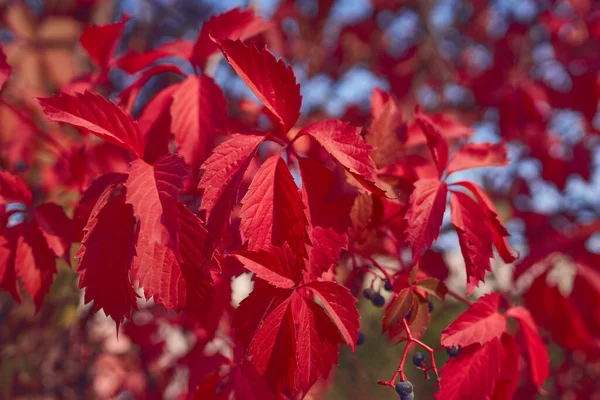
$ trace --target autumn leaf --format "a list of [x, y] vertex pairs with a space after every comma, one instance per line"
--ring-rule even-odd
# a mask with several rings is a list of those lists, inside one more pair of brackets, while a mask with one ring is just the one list
[[466, 398], [481, 399], [489, 398], [493, 391], [496, 383], [499, 379], [504, 357], [504, 350], [499, 339], [495, 338], [480, 346], [476, 344], [462, 349], [459, 355], [450, 359], [441, 369], [440, 390], [436, 393], [435, 398], [441, 400], [461, 400]]
[[464, 312], [452, 323], [442, 331], [441, 342], [443, 346], [450, 347], [456, 346], [465, 347], [474, 344], [483, 344], [493, 339], [501, 336], [506, 329], [506, 318], [498, 312], [501, 297], [497, 294], [490, 294], [481, 297], [477, 302], [472, 305]]
[[491, 271], [491, 267], [490, 260], [493, 256], [492, 241], [492, 236], [488, 225], [481, 222], [486, 220], [486, 216], [483, 211], [476, 202], [463, 192], [452, 192], [451, 199], [451, 220], [457, 232], [461, 250], [465, 263], [468, 293], [471, 294], [474, 288], [481, 282], [485, 281], [485, 275], [487, 271]]
[[202, 168], [203, 174], [197, 187], [203, 191], [199, 210], [206, 210], [207, 227], [215, 237], [221, 237], [221, 233], [229, 222], [230, 213], [236, 199], [238, 189], [244, 174], [260, 145], [265, 140], [264, 136], [254, 135], [233, 135], [231, 139], [223, 143], [213, 150], [212, 155], [203, 163]]
[[221, 90], [210, 77], [204, 75], [200, 77], [188, 76], [174, 93], [171, 109], [172, 123], [172, 130], [178, 148], [178, 152], [184, 159], [186, 163], [194, 169], [198, 168], [209, 155], [215, 144], [216, 136], [225, 134], [227, 127], [227, 103]]
[[429, 117], [417, 110], [416, 117], [416, 121], [422, 129], [422, 131], [426, 138], [427, 144], [432, 155], [433, 159], [438, 171], [439, 177], [441, 178], [448, 163], [449, 149], [448, 142], [442, 135], [438, 127]]
[[337, 263], [342, 249], [347, 249], [348, 243], [347, 229], [350, 223], [349, 213], [352, 205], [353, 196], [344, 194], [341, 188], [335, 186], [335, 176], [331, 171], [321, 164], [307, 158], [300, 158], [299, 163], [302, 180], [302, 199], [307, 208], [307, 218], [309, 223], [308, 232], [312, 246], [308, 248], [309, 262], [309, 268], [315, 276], [319, 277], [331, 267]]
[[95, 25], [86, 27], [80, 38], [80, 42], [82, 46], [96, 65], [105, 74], [110, 66], [113, 56], [121, 38], [125, 25], [129, 19], [126, 15], [118, 22], [110, 24], [100, 25]]
[[[374, 175], [376, 167], [370, 156], [373, 147], [366, 143], [360, 135], [361, 129], [350, 125], [348, 123], [337, 120], [326, 120], [309, 125], [302, 129], [298, 134], [299, 136], [308, 135], [313, 138], [344, 167], [347, 171], [361, 182], [368, 190], [381, 194], [383, 192], [372, 183], [375, 181]], [[366, 184], [362, 183], [366, 180]]]
[[0, 89], [1, 91], [4, 87], [12, 72], [12, 67], [8, 64], [4, 50], [2, 46], [0, 46]]
[[137, 124], [130, 115], [121, 110], [116, 104], [95, 93], [86, 91], [82, 93], [75, 93], [71, 94], [61, 93], [52, 97], [38, 100], [47, 118], [52, 121], [66, 123], [93, 134], [108, 142], [122, 147], [139, 157], [143, 157], [144, 151], [144, 140]]
[[253, 8], [242, 10], [235, 8], [221, 14], [214, 16], [204, 23], [192, 51], [191, 62], [203, 68], [211, 55], [220, 50], [211, 38], [219, 40], [227, 39], [243, 41], [266, 30], [271, 24], [256, 16]]
[[290, 249], [286, 244], [283, 248], [273, 246], [267, 250], [251, 251], [240, 250], [229, 255], [243, 264], [245, 268], [255, 273], [257, 277], [265, 280], [275, 287], [287, 289], [292, 288], [296, 286], [300, 276], [301, 268], [297, 259]]
[[405, 233], [407, 241], [412, 249], [412, 264], [416, 263], [424, 250], [436, 240], [439, 234], [446, 205], [446, 197], [448, 190], [446, 183], [435, 179], [423, 179], [415, 182], [415, 188], [410, 197], [409, 206], [405, 217], [406, 223]]
[[487, 143], [470, 143], [463, 146], [453, 155], [448, 164], [447, 173], [448, 176], [453, 173], [461, 170], [484, 167], [499, 166], [504, 166], [508, 164], [509, 160], [507, 156], [507, 152], [503, 142], [495, 144]]
[[334, 282], [324, 281], [314, 281], [304, 286], [311, 291], [320, 299], [328, 313], [341, 333], [343, 338], [350, 347], [355, 351], [359, 326], [358, 322], [359, 316], [358, 311], [355, 304], [357, 300], [346, 288]]
[[17, 176], [5, 171], [0, 171], [0, 200], [2, 203], [15, 202], [21, 203], [26, 206], [30, 206], [33, 200], [33, 196], [28, 186]]
[[476, 198], [480, 206], [486, 215], [487, 218], [487, 222], [491, 232], [493, 242], [499, 254], [505, 263], [510, 263], [514, 261], [518, 258], [517, 254], [510, 246], [507, 240], [509, 235], [499, 218], [497, 209], [493, 202], [479, 185], [469, 181], [462, 181], [455, 184], [460, 185], [471, 191]]
[[240, 41], [222, 40], [215, 41], [234, 70], [252, 91], [266, 108], [268, 116], [278, 125], [279, 133], [283, 136], [292, 128], [299, 117], [302, 98], [293, 70], [281, 60], [277, 60], [273, 54], [266, 48], [259, 51], [254, 45], [247, 46]]
[[248, 241], [248, 248], [252, 250], [267, 249], [272, 245], [281, 247], [287, 242], [296, 255], [303, 257], [307, 255], [306, 245], [309, 241], [306, 228], [308, 222], [304, 213], [304, 207], [298, 189], [285, 162], [278, 154], [269, 158], [262, 164], [242, 201], [242, 206], [239, 213], [241, 219], [240, 230], [243, 240]]
[[541, 387], [546, 379], [550, 376], [550, 363], [547, 350], [539, 335], [536, 323], [528, 310], [520, 305], [507, 310], [506, 316], [514, 318], [519, 322], [524, 338], [528, 359], [530, 369], [533, 382], [536, 386]]
[[125, 195], [122, 191], [113, 193], [114, 185], [110, 185], [102, 194], [91, 213], [87, 224], [85, 228], [81, 246], [76, 256], [79, 260], [79, 265], [77, 271], [80, 275], [79, 289], [85, 288], [85, 303], [93, 302], [93, 308], [96, 313], [101, 309], [116, 322], [118, 328], [125, 318], [130, 318], [132, 311], [138, 309], [136, 300], [137, 296], [129, 276], [129, 269], [134, 253], [134, 227], [135, 223], [132, 206], [125, 203]]
[[177, 39], [161, 45], [153, 49], [143, 53], [138, 53], [131, 50], [126, 53], [115, 61], [115, 65], [128, 73], [133, 74], [143, 69], [148, 67], [161, 58], [170, 57], [177, 57], [185, 59], [189, 59], [191, 57], [193, 49], [193, 43], [182, 39]]

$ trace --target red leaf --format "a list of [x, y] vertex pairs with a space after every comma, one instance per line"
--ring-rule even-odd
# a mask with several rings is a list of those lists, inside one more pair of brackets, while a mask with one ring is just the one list
[[443, 346], [450, 347], [457, 346], [464, 347], [474, 344], [483, 344], [493, 339], [501, 336], [506, 329], [506, 319], [503, 314], [498, 313], [498, 309], [500, 302], [500, 296], [494, 293], [483, 296], [446, 328], [442, 331], [441, 342]]
[[[149, 240], [166, 246], [176, 250], [178, 243], [177, 235], [179, 228], [177, 218], [177, 206], [178, 196], [183, 186], [183, 182], [187, 174], [182, 160], [172, 152], [159, 158], [153, 166], [139, 159], [132, 162], [128, 171], [128, 177], [125, 184], [127, 188], [126, 201], [133, 206], [135, 216], [139, 218], [139, 231], [141, 236], [147, 236]], [[138, 245], [138, 252], [144, 252]]]
[[295, 376], [297, 365], [296, 345], [297, 345], [294, 322], [292, 313], [290, 296], [266, 315], [263, 322], [254, 335], [248, 353], [252, 358], [252, 362], [258, 373], [264, 377], [268, 385], [277, 393], [287, 392], [295, 387]]
[[80, 43], [97, 66], [103, 71], [109, 68], [111, 59], [118, 45], [126, 23], [130, 18], [125, 17], [120, 21], [115, 23], [103, 25], [95, 25], [86, 27], [80, 38]]
[[200, 206], [200, 210], [206, 210], [207, 228], [219, 239], [229, 220], [230, 213], [237, 195], [238, 189], [247, 168], [263, 140], [264, 136], [252, 135], [233, 135], [231, 139], [218, 146], [200, 168], [204, 171], [198, 186], [203, 192]]
[[[404, 149], [403, 143], [406, 139], [406, 125], [403, 119], [402, 114], [397, 104], [392, 98], [388, 98], [380, 107], [378, 110], [373, 109], [374, 118], [368, 131], [366, 137], [367, 142], [375, 148], [371, 155], [376, 165], [380, 168], [387, 166], [391, 164], [403, 155]], [[374, 94], [372, 103], [376, 100]]]
[[15, 300], [20, 303], [21, 301], [21, 294], [20, 294], [15, 263], [16, 248], [16, 244], [18, 237], [19, 226], [5, 229], [0, 238], [0, 287], [12, 295]]
[[[345, 331], [348, 324], [352, 325], [355, 339], [358, 333], [358, 313], [354, 304], [355, 300], [346, 289], [332, 282], [312, 282], [313, 287], [306, 286], [320, 298], [333, 321], [327, 315], [324, 310], [311, 299], [303, 296], [301, 292], [275, 288], [265, 285], [253, 291], [240, 305], [236, 311], [234, 325], [237, 334], [243, 343], [249, 343], [248, 353], [258, 373], [264, 377], [268, 385], [277, 393], [283, 393], [294, 399], [301, 391], [304, 395], [318, 378], [327, 376], [333, 364], [337, 362], [337, 345], [343, 342], [338, 330], [342, 326]], [[353, 310], [352, 321], [345, 321], [349, 310]]]
[[7, 62], [5, 53], [2, 46], [0, 46], [0, 90], [2, 90], [3, 89], [5, 84], [9, 78], [12, 72], [12, 68]]
[[416, 288], [417, 288], [427, 293], [427, 294], [435, 296], [441, 300], [444, 300], [447, 293], [448, 293], [448, 289], [443, 282], [436, 278], [429, 277], [427, 278], [421, 279], [415, 283]]
[[118, 173], [110, 173], [101, 176], [92, 182], [92, 183], [83, 194], [74, 210], [73, 222], [74, 238], [80, 242], [83, 236], [83, 231], [88, 222], [91, 213], [99, 199], [108, 187], [116, 184], [125, 182], [127, 175]]
[[438, 237], [446, 205], [446, 197], [448, 190], [446, 183], [435, 179], [422, 179], [415, 182], [415, 188], [411, 195], [409, 202], [409, 207], [406, 214], [406, 228], [405, 232], [407, 241], [412, 249], [412, 264], [416, 263], [424, 249], [432, 244]]
[[336, 327], [320, 306], [313, 301], [298, 296], [300, 310], [296, 312], [299, 323], [297, 336], [298, 376], [299, 380], [298, 384], [304, 394], [307, 393], [311, 386], [320, 378], [327, 378], [333, 365], [338, 363], [338, 344], [343, 342], [338, 332]]
[[283, 135], [293, 127], [299, 116], [302, 99], [300, 89], [291, 66], [286, 66], [282, 60], [278, 61], [272, 53], [266, 48], [260, 51], [254, 46], [246, 46], [241, 41], [223, 40], [218, 40], [217, 43], [230, 65], [257, 97], [266, 108], [271, 119], [279, 125], [280, 130]]
[[358, 300], [350, 293], [348, 289], [334, 282], [326, 281], [315, 281], [304, 286], [313, 292], [321, 301], [323, 305], [339, 330], [346, 343], [355, 351], [359, 328], [359, 321], [360, 316], [355, 304]]
[[442, 254], [433, 250], [429, 249], [424, 252], [420, 259], [419, 266], [419, 270], [434, 278], [436, 278], [443, 282], [448, 278], [449, 271], [448, 266], [444, 260]]
[[546, 379], [549, 377], [550, 367], [549, 359], [547, 350], [538, 333], [537, 326], [531, 315], [527, 309], [521, 306], [511, 308], [506, 312], [506, 316], [517, 319], [524, 335], [528, 358], [530, 368], [533, 382], [536, 386], [541, 387]]
[[494, 204], [480, 186], [470, 181], [455, 182], [456, 185], [460, 185], [470, 190], [475, 196], [480, 206], [486, 214], [488, 225], [492, 234], [492, 239], [495, 247], [505, 263], [510, 263], [516, 260], [519, 257], [514, 255], [515, 251], [511, 249], [506, 238], [510, 236], [499, 219], [497, 210]]
[[39, 227], [36, 223], [31, 222], [21, 225], [21, 235], [17, 240], [15, 260], [16, 271], [23, 281], [23, 287], [33, 299], [38, 312], [41, 307], [44, 299], [49, 290], [56, 272], [56, 266], [55, 255], [49, 247], [43, 234]]
[[71, 94], [61, 93], [50, 98], [38, 99], [47, 118], [52, 121], [66, 123], [91, 133], [110, 143], [120, 146], [132, 152], [139, 157], [143, 157], [144, 151], [144, 138], [133, 118], [122, 110], [114, 103], [95, 93], [86, 91], [82, 93], [75, 93]]
[[56, 257], [60, 257], [64, 259], [66, 263], [70, 265], [70, 251], [73, 240], [73, 227], [72, 222], [64, 212], [62, 207], [54, 203], [44, 203], [35, 208], [33, 212], [34, 219], [45, 239], [48, 245], [52, 250]]
[[214, 145], [217, 134], [226, 134], [227, 124], [227, 102], [221, 90], [210, 77], [203, 75], [199, 77], [189, 75], [173, 95], [173, 103], [171, 107], [172, 125], [175, 141], [178, 147], [178, 152], [193, 169], [197, 169], [208, 156]]
[[502, 368], [504, 356], [504, 351], [500, 340], [495, 338], [482, 346], [474, 345], [464, 348], [458, 356], [450, 358], [446, 364], [441, 368], [440, 389], [435, 396], [436, 399], [444, 400], [487, 399], [492, 393], [497, 382], [500, 377], [500, 372]]
[[[125, 111], [131, 113], [135, 106], [139, 96], [142, 90], [151, 78], [155, 77], [161, 74], [169, 73], [173, 74], [177, 74], [183, 77], [185, 74], [178, 66], [170, 64], [159, 64], [143, 71], [132, 83], [121, 91], [117, 96], [118, 101]], [[163, 89], [152, 98], [148, 100], [148, 102], [144, 107], [144, 112], [149, 107], [151, 103], [156, 101], [163, 102], [164, 93], [170, 92], [179, 87], [180, 83], [175, 83]], [[152, 117], [156, 118], [158, 116], [154, 115]], [[171, 94], [168, 97], [170, 101]], [[142, 119], [141, 115], [139, 119]]]
[[520, 379], [519, 366], [519, 352], [514, 337], [504, 332], [501, 337], [501, 341], [504, 349], [505, 357], [499, 380], [494, 390], [491, 400], [513, 400], [515, 392]]
[[208, 232], [201, 225], [201, 221], [177, 200], [186, 176], [186, 171], [182, 161], [177, 155], [170, 153], [158, 159], [153, 167], [140, 160], [133, 161], [127, 182], [127, 202], [133, 205], [135, 216], [139, 217], [139, 236], [137, 242], [137, 252], [132, 269], [133, 274], [143, 288], [147, 299], [153, 297], [157, 303], [162, 304], [168, 309], [187, 309], [197, 315], [202, 315], [207, 309], [206, 304], [212, 296], [211, 279], [208, 264], [214, 251], [215, 245], [208, 237]]
[[210, 271], [219, 269], [213, 257], [216, 244], [209, 235], [208, 231], [201, 224], [201, 220], [183, 204], [180, 201], [177, 205], [178, 209], [180, 231], [179, 232], [179, 248], [177, 260], [182, 275], [185, 281], [185, 310], [200, 318], [210, 311], [214, 293], [212, 276]]
[[308, 235], [313, 246], [308, 249], [310, 269], [315, 276], [319, 277], [332, 266], [337, 264], [342, 249], [347, 249], [348, 243], [347, 229], [350, 223], [349, 213], [353, 202], [353, 196], [344, 195], [335, 185], [336, 181], [333, 173], [328, 169], [319, 163], [306, 158], [299, 158], [299, 164], [302, 180], [302, 199], [308, 210], [307, 217], [309, 224]]
[[266, 285], [255, 287], [253, 291], [239, 305], [235, 312], [233, 327], [236, 333], [236, 339], [240, 341], [245, 348], [249, 347], [255, 334], [265, 317], [274, 310], [275, 307], [287, 299], [291, 296], [291, 291], [287, 289], [281, 289]]
[[241, 250], [231, 254], [231, 256], [238, 260], [249, 270], [253, 272], [260, 278], [265, 280], [275, 287], [284, 288], [293, 288], [297, 283], [300, 276], [299, 272], [301, 271], [297, 259], [287, 245], [282, 248], [273, 246], [268, 251], [260, 250], [258, 252]]
[[507, 152], [503, 142], [495, 144], [489, 143], [469, 143], [459, 149], [449, 161], [447, 171], [448, 176], [455, 172], [467, 169], [484, 167], [499, 166], [503, 166], [507, 165], [509, 161], [507, 156]]
[[101, 309], [116, 322], [117, 326], [126, 318], [130, 318], [132, 310], [137, 310], [136, 294], [129, 277], [129, 267], [134, 254], [134, 229], [135, 223], [132, 206], [125, 203], [125, 193], [113, 192], [115, 185], [110, 185], [100, 197], [93, 210], [84, 231], [84, 237], [76, 257], [80, 259], [78, 270], [80, 274], [79, 289], [86, 288], [85, 295], [85, 304], [94, 301], [93, 310], [97, 311]]
[[[408, 323], [409, 329], [413, 338], [416, 339], [420, 339], [425, 333], [431, 320], [431, 314], [429, 311], [429, 306], [426, 300], [417, 295], [412, 295], [412, 311]], [[388, 332], [388, 338], [395, 343], [400, 343], [408, 339], [407, 333], [403, 324], [398, 324], [392, 327]]]
[[173, 100], [171, 96], [162, 96], [159, 94], [150, 100], [144, 109], [138, 120], [139, 127], [144, 137], [145, 145], [144, 155], [143, 160], [150, 164], [154, 164], [158, 158], [168, 153], [171, 136], [172, 116], [171, 118], [170, 107]]
[[428, 146], [432, 155], [435, 164], [436, 164], [439, 176], [441, 178], [448, 162], [449, 150], [447, 141], [441, 134], [438, 126], [427, 116], [421, 113], [417, 109], [416, 120], [423, 132], [426, 138]]
[[398, 328], [398, 325], [402, 325], [402, 321], [411, 309], [413, 304], [413, 293], [411, 288], [404, 288], [397, 294], [387, 307], [382, 320], [383, 332], [384, 332], [390, 329], [394, 329]]
[[199, 35], [193, 49], [192, 54], [191, 62], [204, 68], [206, 62], [211, 55], [219, 51], [218, 46], [212, 41], [211, 37], [218, 40], [228, 39], [233, 40], [245, 40], [262, 32], [268, 28], [270, 24], [254, 14], [254, 10], [250, 8], [243, 10], [235, 8], [221, 14], [214, 16], [203, 24]]
[[468, 293], [471, 294], [474, 288], [478, 285], [480, 281], [485, 281], [485, 277], [486, 271], [491, 271], [490, 257], [493, 258], [492, 239], [490, 230], [487, 224], [481, 223], [486, 220], [486, 216], [481, 207], [472, 199], [464, 193], [458, 192], [452, 192], [451, 201], [451, 220], [457, 232], [462, 253], [465, 263]]
[[33, 200], [33, 196], [30, 189], [28, 187], [18, 176], [13, 175], [6, 171], [0, 171], [0, 200], [5, 203], [10, 202], [17, 202], [22, 203], [27, 206], [31, 206]]
[[285, 162], [280, 156], [276, 155], [267, 159], [259, 169], [242, 201], [242, 205], [239, 215], [241, 219], [240, 229], [243, 240], [248, 240], [248, 246], [249, 250], [267, 249], [272, 245], [282, 247], [286, 241], [297, 256], [307, 256], [306, 245], [309, 241], [306, 227], [308, 222], [304, 213], [304, 206], [293, 178]]
[[130, 74], [133, 74], [149, 66], [159, 59], [167, 57], [178, 57], [186, 59], [190, 58], [192, 54], [193, 46], [191, 42], [182, 39], [178, 39], [162, 45], [156, 48], [141, 54], [133, 51], [129, 51], [116, 61], [115, 65]]
[[352, 126], [345, 122], [337, 120], [325, 120], [309, 125], [301, 130], [297, 135], [309, 135], [319, 142], [346, 170], [354, 176], [362, 176], [365, 180], [374, 181], [374, 175], [376, 168], [375, 164], [369, 155], [374, 148], [366, 143], [360, 134], [361, 128]]

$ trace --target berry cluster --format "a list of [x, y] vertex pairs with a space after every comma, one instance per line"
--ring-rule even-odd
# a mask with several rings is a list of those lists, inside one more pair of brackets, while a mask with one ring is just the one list
[[366, 288], [363, 293], [365, 298], [371, 300], [372, 304], [377, 307], [380, 308], [384, 306], [385, 304], [385, 298], [377, 291], [376, 291], [372, 288]]

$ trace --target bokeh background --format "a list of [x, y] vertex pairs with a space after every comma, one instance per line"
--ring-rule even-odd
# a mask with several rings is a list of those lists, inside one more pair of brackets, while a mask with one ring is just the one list
[[[472, 141], [506, 141], [511, 161], [510, 166], [454, 175], [453, 180], [474, 179], [493, 194], [511, 235], [511, 244], [526, 256], [529, 239], [543, 237], [547, 225], [560, 226], [596, 221], [600, 215], [600, 148], [597, 134], [600, 130], [600, 113], [598, 107], [600, 56], [600, 12], [593, 0], [296, 0], [235, 1], [231, 0], [52, 0], [2, 1], [0, 40], [15, 71], [4, 98], [16, 102], [53, 92], [94, 69], [77, 40], [85, 26], [118, 21], [124, 13], [130, 16], [117, 54], [131, 50], [144, 51], [179, 38], [195, 41], [203, 22], [213, 15], [237, 7], [253, 7], [263, 18], [273, 20], [275, 26], [260, 39], [292, 65], [302, 89], [304, 116], [343, 118], [362, 126], [369, 123], [370, 97], [376, 87], [394, 94], [408, 116], [417, 103], [429, 112], [444, 112], [473, 127]], [[84, 305], [74, 272], [63, 263], [42, 309], [36, 316], [29, 298], [18, 306], [7, 293], [0, 292], [0, 398], [17, 399], [143, 398], [154, 392], [155, 398], [176, 398], [187, 379], [186, 368], [180, 365], [192, 345], [178, 318], [148, 304], [115, 338], [113, 323]], [[316, 389], [313, 398], [338, 399], [396, 399], [394, 391], [375, 385], [377, 379], [388, 379], [397, 366], [403, 346], [391, 347], [380, 333], [381, 310], [361, 299], [362, 331], [367, 338], [354, 355], [344, 348], [332, 381]], [[31, 162], [29, 155], [47, 139], [34, 137], [3, 104], [0, 113], [3, 166], [42, 171], [55, 162], [51, 154]], [[232, 104], [256, 98], [222, 59], [215, 64], [214, 76]], [[456, 236], [451, 229], [444, 229], [435, 249], [443, 251], [451, 272], [448, 285], [464, 281]], [[450, 301], [443, 307], [435, 302], [432, 323], [423, 341], [437, 347], [441, 330], [465, 308]], [[105, 94], [111, 99], [135, 80], [135, 76], [113, 67]], [[180, 78], [166, 73], [151, 79], [143, 91], [134, 113], [157, 91]], [[416, 399], [432, 399], [435, 388], [418, 370], [409, 368], [407, 374], [416, 387]], [[509, 286], [511, 267], [495, 264], [495, 279], [476, 293]], [[592, 235], [585, 245], [590, 254], [600, 254], [600, 234]], [[77, 198], [68, 193], [53, 193], [53, 198], [65, 205], [73, 205]], [[248, 287], [244, 279], [233, 285], [238, 299]], [[193, 72], [188, 62], [174, 58], [162, 60], [177, 63], [183, 70]], [[559, 366], [564, 354], [556, 350], [551, 351], [552, 365]], [[537, 215], [545, 223], [536, 225], [527, 217]], [[568, 292], [568, 273], [560, 279]], [[447, 356], [440, 353], [440, 366]]]

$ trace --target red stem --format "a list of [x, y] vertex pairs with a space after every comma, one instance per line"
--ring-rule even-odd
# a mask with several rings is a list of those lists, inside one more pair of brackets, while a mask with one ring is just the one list
[[472, 304], [472, 302], [467, 298], [452, 290], [448, 289], [448, 294], [456, 299], [461, 302], [470, 307]]
[[390, 282], [391, 285], [392, 283], [392, 282], [391, 278], [386, 270], [370, 256], [368, 256], [360, 254], [362, 257], [368, 260], [378, 269], [382, 272], [388, 282]]
[[417, 339], [413, 337], [405, 317], [402, 321], [407, 335], [407, 343], [398, 366], [392, 378], [388, 381], [379, 380], [377, 384], [387, 386], [394, 388], [396, 379], [400, 376], [401, 381], [406, 381], [406, 377], [404, 373], [404, 366], [408, 352], [409, 346], [413, 343], [423, 348], [429, 353], [431, 361], [431, 368], [423, 368], [427, 377], [428, 377], [427, 373], [429, 370], [433, 370], [439, 385], [439, 375], [434, 356], [435, 349], [434, 349]]

